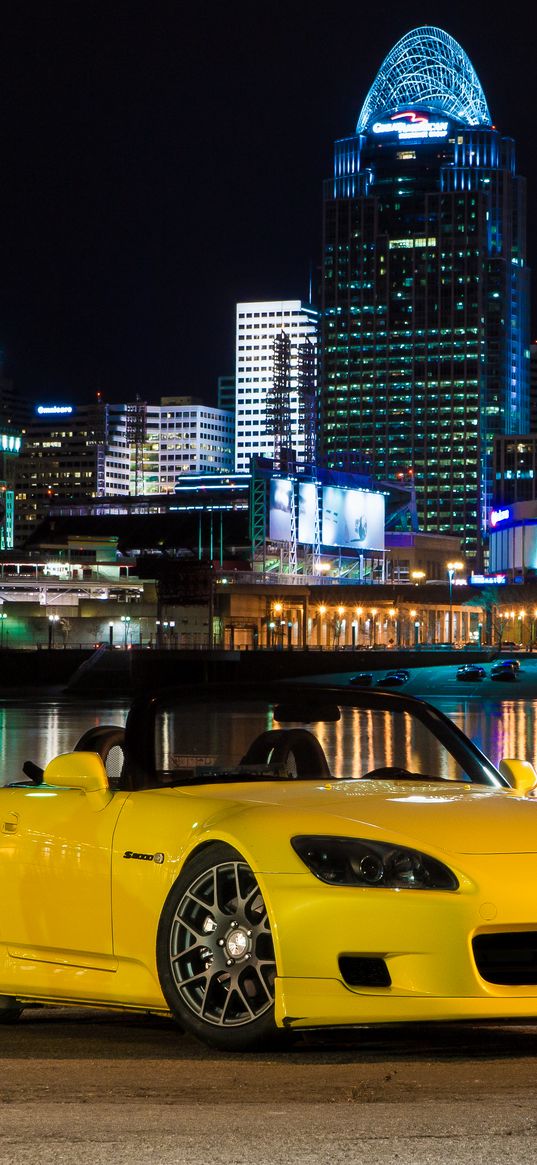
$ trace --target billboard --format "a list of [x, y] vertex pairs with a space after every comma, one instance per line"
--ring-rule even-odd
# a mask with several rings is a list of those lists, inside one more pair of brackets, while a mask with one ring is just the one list
[[299, 487], [298, 541], [305, 544], [313, 545], [315, 541], [316, 509], [317, 509], [317, 485], [313, 482], [300, 482]]
[[325, 486], [322, 491], [323, 503], [321, 542], [324, 546], [343, 547], [359, 550], [384, 550], [385, 500], [382, 494], [329, 486]]
[[291, 541], [291, 508], [294, 504], [294, 495], [293, 484], [289, 479], [271, 478], [270, 483], [269, 518], [269, 538], [274, 541]]

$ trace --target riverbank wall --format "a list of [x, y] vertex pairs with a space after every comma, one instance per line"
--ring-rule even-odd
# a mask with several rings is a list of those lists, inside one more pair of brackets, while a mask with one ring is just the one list
[[145, 649], [123, 651], [103, 646], [93, 651], [80, 649], [0, 650], [0, 691], [6, 694], [50, 687], [58, 688], [71, 695], [132, 694], [175, 684], [213, 682], [251, 682], [257, 680], [272, 680], [357, 671], [379, 671], [398, 667], [415, 668], [489, 661], [498, 653], [492, 649], [480, 650], [374, 650], [265, 650], [250, 651]]

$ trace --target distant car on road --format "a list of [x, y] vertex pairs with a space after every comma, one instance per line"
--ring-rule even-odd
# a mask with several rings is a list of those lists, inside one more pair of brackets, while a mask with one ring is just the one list
[[376, 686], [381, 687], [394, 687], [401, 686], [407, 682], [409, 678], [409, 672], [404, 669], [399, 670], [393, 670], [387, 673], [383, 679], [379, 679]]
[[505, 660], [507, 661], [499, 661], [493, 664], [491, 668], [491, 679], [499, 681], [515, 681], [517, 678], [517, 668], [514, 666], [512, 661]]
[[372, 685], [373, 681], [373, 674], [369, 672], [360, 672], [352, 676], [349, 680], [349, 685], [360, 687], [368, 687]]
[[456, 675], [457, 680], [462, 681], [476, 681], [484, 679], [486, 676], [486, 672], [483, 667], [475, 664], [466, 664], [458, 667]]

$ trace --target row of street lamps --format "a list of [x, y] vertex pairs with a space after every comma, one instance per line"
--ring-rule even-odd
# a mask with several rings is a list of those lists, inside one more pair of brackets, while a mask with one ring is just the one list
[[[417, 609], [411, 609], [400, 618], [400, 612], [397, 608], [357, 607], [348, 609], [343, 605], [331, 608], [324, 604], [319, 604], [314, 613], [317, 620], [318, 645], [322, 646], [323, 626], [327, 627], [329, 619], [333, 628], [333, 646], [339, 646], [342, 632], [345, 628], [345, 618], [348, 612], [351, 619], [352, 647], [359, 646], [362, 619], [371, 646], [377, 646], [377, 636], [384, 626], [388, 631], [387, 646], [400, 645], [399, 638], [403, 626], [408, 620], [410, 640], [416, 647], [420, 641], [422, 620]], [[287, 631], [287, 644], [291, 647], [293, 623], [285, 614], [283, 602], [278, 601], [272, 604], [272, 617], [268, 622], [268, 646], [275, 646], [279, 640], [282, 645]], [[393, 625], [393, 634], [390, 638], [389, 625], [390, 621]]]

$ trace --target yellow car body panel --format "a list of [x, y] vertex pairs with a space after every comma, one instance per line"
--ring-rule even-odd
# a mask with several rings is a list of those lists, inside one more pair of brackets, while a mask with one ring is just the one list
[[[375, 1022], [537, 1015], [537, 987], [496, 986], [480, 978], [470, 951], [476, 933], [537, 929], [537, 853], [537, 804], [510, 792], [460, 784], [382, 782], [382, 787], [360, 782], [262, 782], [112, 793], [98, 806], [81, 790], [47, 787], [0, 790], [0, 853], [5, 903], [0, 919], [0, 992], [18, 998], [166, 1011], [156, 965], [156, 934], [165, 899], [189, 856], [202, 845], [224, 841], [237, 849], [255, 872], [268, 909], [276, 955], [276, 1023], [299, 1027]], [[325, 885], [306, 868], [289, 842], [296, 833], [391, 840], [395, 845], [420, 847], [449, 866], [459, 879], [458, 891], [401, 890]], [[390, 987], [351, 987], [343, 983], [338, 963], [341, 954], [384, 958], [392, 979]]]

